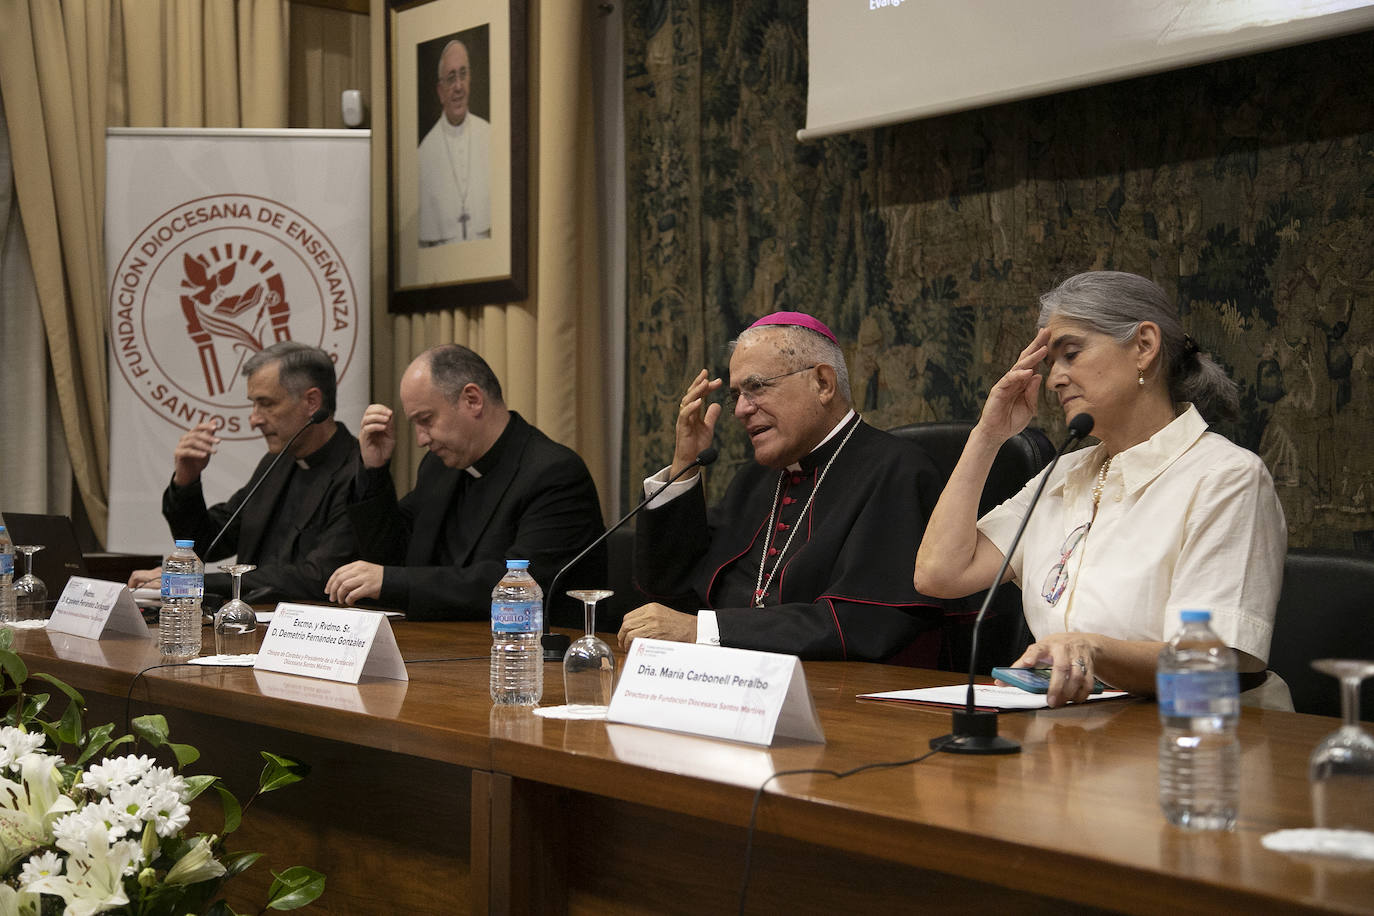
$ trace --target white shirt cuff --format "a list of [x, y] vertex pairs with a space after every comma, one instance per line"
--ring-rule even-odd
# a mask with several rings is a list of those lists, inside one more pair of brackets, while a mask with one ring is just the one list
[[697, 614], [697, 630], [696, 643], [716, 646], [720, 646], [720, 640], [716, 612], [709, 610], [699, 610]]
[[[649, 503], [646, 508], [651, 509], [659, 508], [698, 485], [701, 477], [700, 471], [690, 478], [673, 482]], [[656, 493], [670, 477], [671, 466], [666, 467], [644, 481], [644, 495], [647, 499], [651, 494]]]

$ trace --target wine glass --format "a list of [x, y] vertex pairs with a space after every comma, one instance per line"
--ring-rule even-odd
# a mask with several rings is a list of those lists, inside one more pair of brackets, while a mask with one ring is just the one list
[[1359, 717], [1360, 685], [1364, 679], [1374, 674], [1374, 661], [1362, 660], [1321, 659], [1312, 661], [1313, 668], [1341, 680], [1343, 725], [1319, 743], [1309, 759], [1309, 771], [1315, 824], [1319, 827], [1374, 831], [1374, 738], [1362, 728]]
[[227, 564], [219, 566], [221, 570], [230, 574], [232, 578], [232, 599], [220, 607], [214, 617], [215, 654], [230, 656], [254, 654], [257, 650], [256, 639], [257, 620], [254, 609], [240, 598], [242, 575], [257, 568], [255, 564]]
[[14, 549], [25, 556], [25, 574], [14, 582], [17, 616], [17, 621], [45, 621], [50, 615], [51, 610], [48, 605], [48, 590], [44, 582], [33, 573], [33, 554], [44, 549], [43, 545], [16, 545]]
[[614, 594], [611, 590], [602, 589], [568, 590], [567, 595], [584, 603], [585, 635], [572, 643], [566, 652], [563, 660], [566, 703], [571, 706], [605, 707], [609, 705], [613, 691], [616, 665], [615, 658], [609, 646], [595, 635], [595, 611], [597, 602]]

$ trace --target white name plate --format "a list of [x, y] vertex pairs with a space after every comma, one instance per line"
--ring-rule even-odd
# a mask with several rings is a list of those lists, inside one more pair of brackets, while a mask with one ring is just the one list
[[59, 598], [47, 626], [48, 631], [99, 640], [104, 634], [117, 632], [149, 639], [153, 636], [127, 587], [122, 583], [78, 577], [71, 577]]
[[408, 674], [386, 616], [382, 612], [280, 603], [257, 655], [256, 670], [279, 672], [355, 684], [365, 675], [408, 681]]
[[790, 737], [812, 742], [825, 741], [800, 661], [797, 656], [641, 638], [633, 642], [607, 714], [607, 721], [631, 724], [768, 746], [778, 737]]

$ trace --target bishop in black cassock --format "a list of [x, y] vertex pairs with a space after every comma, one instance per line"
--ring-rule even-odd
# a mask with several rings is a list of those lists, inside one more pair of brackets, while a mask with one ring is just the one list
[[[783, 311], [762, 319], [741, 335], [730, 361], [733, 407], [755, 447], [755, 461], [738, 471], [719, 506], [708, 512], [698, 478], [671, 485], [640, 517], [636, 538], [635, 576], [640, 587], [660, 600], [627, 614], [620, 636], [623, 645], [640, 636], [705, 642], [826, 659], [883, 660], [910, 656], [929, 631], [938, 629], [943, 611], [937, 602], [918, 594], [911, 583], [913, 558], [941, 485], [937, 470], [919, 447], [867, 425], [851, 408], [844, 359], [830, 329], [809, 315]], [[650, 494], [709, 443], [721, 406], [705, 406], [706, 396], [723, 384], [701, 372], [680, 404], [674, 465], [645, 483]]]

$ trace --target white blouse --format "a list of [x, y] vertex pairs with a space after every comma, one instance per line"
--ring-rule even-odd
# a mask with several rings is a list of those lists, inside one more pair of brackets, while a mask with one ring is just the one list
[[[1046, 586], [1070, 533], [1093, 518], [1092, 490], [1106, 453], [1102, 444], [1066, 455], [1055, 469], [1010, 564], [1022, 593], [1026, 622], [1037, 639], [1054, 632], [1089, 632], [1124, 640], [1167, 641], [1179, 627], [1181, 609], [1210, 610], [1213, 630], [1231, 647], [1267, 662], [1288, 539], [1285, 519], [1268, 470], [1257, 456], [1212, 432], [1191, 404], [1181, 415], [1149, 439], [1117, 455], [1111, 460], [1095, 521], [1066, 559], [1067, 584], [1055, 605], [1045, 598]], [[1038, 476], [1014, 497], [984, 515], [977, 526], [1004, 554], [1031, 498]]]

